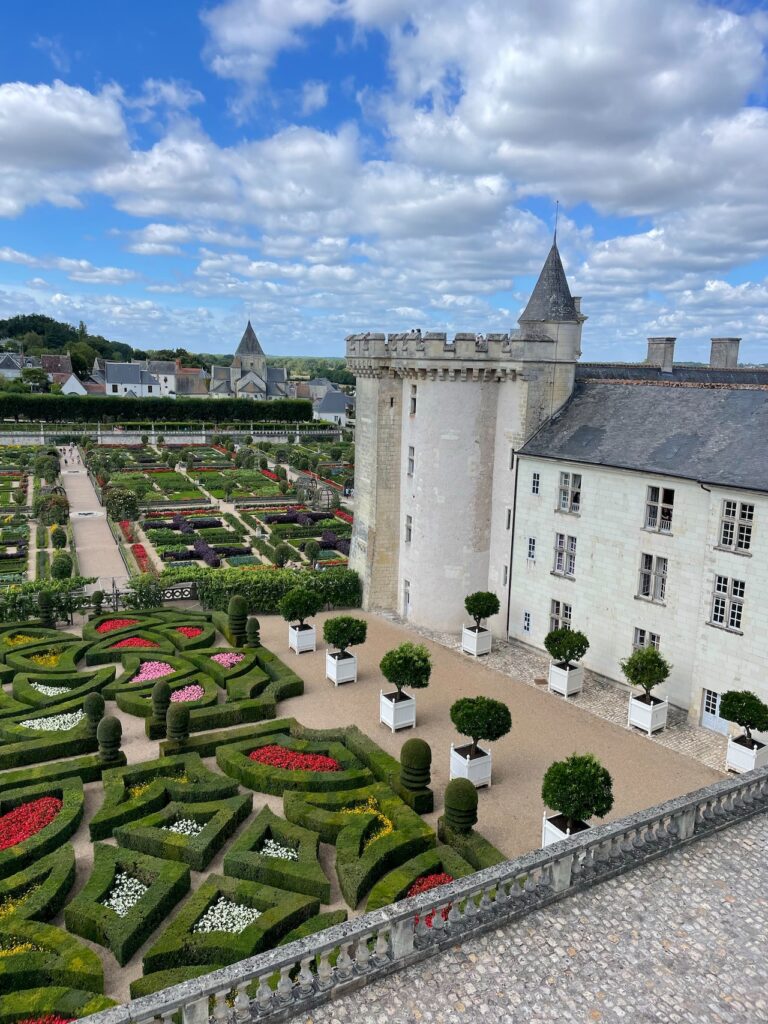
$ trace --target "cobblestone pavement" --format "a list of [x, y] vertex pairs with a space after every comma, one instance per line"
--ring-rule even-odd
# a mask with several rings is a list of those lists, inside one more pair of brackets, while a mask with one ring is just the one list
[[[722, 771], [725, 763], [727, 737], [692, 724], [685, 711], [669, 706], [667, 728], [651, 737], [653, 741], [680, 753], [697, 759], [711, 768]], [[574, 706], [626, 728], [629, 687], [585, 669], [585, 684], [582, 693], [567, 700]], [[491, 668], [534, 686], [545, 688], [543, 683], [536, 684], [536, 680], [546, 680], [549, 662], [546, 654], [524, 644], [514, 641], [505, 642], [494, 639], [493, 652], [479, 659]], [[416, 627], [399, 617], [387, 613], [386, 617], [442, 645], [457, 650], [461, 647], [460, 637], [456, 634], [430, 630]]]
[[483, 1020], [491, 1024], [560, 1024], [564, 1022], [618, 1024], [764, 1024], [768, 1019], [768, 858], [768, 817], [762, 816], [709, 838], [452, 950], [293, 1020], [293, 1024], [463, 1024]]

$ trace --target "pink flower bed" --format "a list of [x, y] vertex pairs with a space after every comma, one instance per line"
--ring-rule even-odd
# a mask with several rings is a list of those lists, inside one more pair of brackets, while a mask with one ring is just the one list
[[137, 625], [139, 620], [129, 618], [116, 618], [103, 621], [95, 630], [100, 634], [104, 634], [132, 626]]
[[175, 630], [188, 639], [194, 638], [202, 634], [203, 629], [199, 627], [182, 626], [177, 628]]
[[233, 652], [222, 652], [222, 653], [211, 656], [211, 659], [226, 669], [231, 669], [242, 661], [246, 656], [242, 654]]
[[174, 673], [175, 669], [170, 664], [160, 661], [146, 661], [141, 664], [139, 672], [131, 679], [131, 683], [142, 683], [156, 680]]
[[170, 698], [171, 702], [187, 702], [201, 699], [204, 695], [204, 691], [203, 687], [197, 684], [192, 684], [181, 688], [172, 692]]

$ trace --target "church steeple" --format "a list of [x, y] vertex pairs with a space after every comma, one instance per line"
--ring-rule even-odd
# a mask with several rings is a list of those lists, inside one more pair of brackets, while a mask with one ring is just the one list
[[232, 361], [232, 368], [247, 371], [255, 372], [262, 380], [266, 381], [267, 375], [266, 357], [255, 332], [249, 319], [244, 333]]
[[239, 345], [236, 351], [236, 355], [265, 356], [250, 320], [249, 319], [246, 328]]
[[555, 235], [551, 248], [527, 305], [518, 322], [522, 324], [527, 323], [578, 323], [582, 319], [570, 291], [560, 256]]

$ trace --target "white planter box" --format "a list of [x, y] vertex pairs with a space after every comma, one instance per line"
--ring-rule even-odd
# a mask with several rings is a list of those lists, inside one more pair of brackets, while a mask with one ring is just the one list
[[550, 661], [548, 685], [549, 690], [567, 697], [580, 693], [583, 687], [583, 666], [576, 665], [565, 668]]
[[648, 704], [634, 696], [630, 696], [628, 716], [628, 725], [636, 727], [646, 732], [649, 736], [653, 733], [664, 729], [666, 725], [669, 704], [667, 699], [658, 699], [654, 704]]
[[755, 749], [751, 749], [739, 743], [735, 742], [733, 738], [729, 738], [726, 757], [726, 769], [738, 773], [744, 773], [755, 769], [764, 767], [768, 765], [768, 744], [764, 744]]
[[349, 655], [344, 658], [338, 658], [328, 651], [326, 654], [326, 678], [332, 681], [336, 686], [347, 683], [354, 682], [357, 680], [357, 660], [355, 655]]
[[542, 837], [541, 846], [545, 847], [561, 841], [567, 838], [571, 835], [585, 830], [590, 827], [582, 822], [583, 828], [576, 829], [576, 832], [570, 833], [562, 829], [556, 824], [554, 819], [560, 817], [559, 814], [548, 818], [545, 813], [543, 818], [542, 829]]
[[462, 629], [462, 651], [474, 656], [478, 656], [490, 653], [492, 648], [492, 635], [490, 630], [482, 628], [479, 632], [475, 631], [474, 627], [468, 627], [464, 626]]
[[316, 630], [314, 626], [304, 629], [300, 629], [289, 624], [288, 631], [288, 639], [289, 649], [293, 650], [297, 654], [308, 652], [314, 652], [316, 649]]
[[482, 756], [471, 759], [465, 755], [467, 750], [472, 747], [470, 743], [457, 748], [452, 743], [450, 758], [450, 779], [459, 778], [466, 778], [477, 788], [491, 786], [492, 756], [491, 751], [482, 750]]
[[389, 695], [380, 690], [380, 723], [387, 726], [394, 732], [401, 729], [415, 727], [416, 723], [416, 702], [415, 698], [404, 693], [407, 699], [395, 702], [389, 699]]

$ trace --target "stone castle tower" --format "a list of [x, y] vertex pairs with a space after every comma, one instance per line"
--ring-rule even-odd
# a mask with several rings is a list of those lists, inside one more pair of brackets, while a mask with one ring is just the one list
[[266, 356], [262, 349], [255, 332], [249, 320], [246, 328], [232, 361], [232, 367], [243, 372], [237, 376], [250, 371], [256, 373], [262, 380], [267, 381], [267, 367]]
[[566, 401], [573, 388], [583, 322], [579, 300], [571, 295], [555, 240], [519, 324], [521, 329], [507, 334], [457, 334], [451, 342], [444, 333], [360, 334], [347, 337], [347, 365], [357, 378], [355, 516], [350, 565], [362, 575], [365, 608], [392, 610], [427, 628], [457, 629], [465, 619], [464, 597], [475, 590], [493, 590], [503, 604], [498, 623], [506, 623], [512, 535], [510, 519], [514, 501], [515, 453], [534, 431]]

